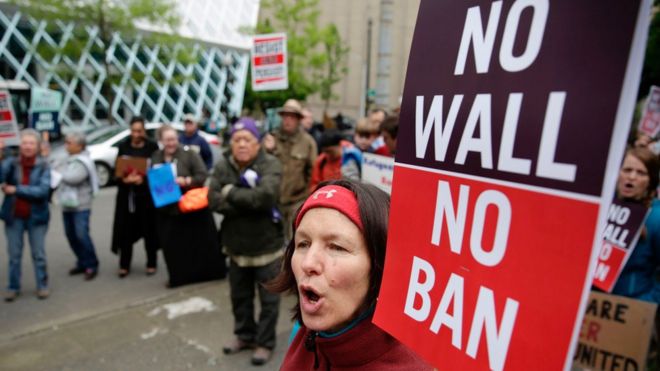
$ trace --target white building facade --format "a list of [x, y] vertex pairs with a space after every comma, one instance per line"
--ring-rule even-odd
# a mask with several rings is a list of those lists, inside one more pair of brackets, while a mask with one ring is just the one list
[[[177, 4], [181, 15], [181, 25], [177, 34], [193, 40], [193, 49], [198, 57], [194, 62], [185, 64], [167, 56], [172, 51], [163, 45], [146, 45], [139, 34], [129, 40], [114, 33], [106, 55], [98, 55], [93, 47], [101, 45], [96, 26], [85, 26], [84, 30], [88, 36], [77, 60], [72, 60], [60, 51], [76, 30], [75, 24], [60, 22], [47, 23], [26, 15], [5, 3], [0, 3], [0, 80], [21, 80], [32, 86], [39, 86], [63, 92], [63, 100], [59, 118], [62, 126], [100, 126], [107, 123], [109, 114], [116, 123], [125, 123], [133, 115], [143, 115], [148, 121], [165, 122], [180, 121], [185, 112], [201, 116], [203, 110], [209, 111], [212, 121], [240, 115], [249, 61], [251, 37], [241, 32], [244, 28], [252, 28], [256, 25], [260, 0], [178, 0]], [[110, 92], [102, 91], [106, 77], [103, 58], [121, 78], [113, 81]], [[137, 25], [147, 32], [154, 29], [146, 25]], [[111, 93], [114, 98], [111, 103], [107, 98]]]

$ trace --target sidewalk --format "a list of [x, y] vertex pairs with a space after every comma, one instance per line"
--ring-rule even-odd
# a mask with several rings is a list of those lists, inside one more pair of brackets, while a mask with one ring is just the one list
[[263, 367], [251, 367], [249, 351], [230, 356], [222, 354], [222, 345], [231, 339], [233, 322], [230, 303], [228, 282], [224, 280], [189, 286], [145, 302], [71, 321], [55, 324], [23, 334], [15, 335], [12, 340], [0, 343], [0, 370], [187, 370], [278, 370], [284, 356], [291, 327], [289, 311], [294, 302], [294, 297], [283, 297], [277, 331], [278, 343], [272, 360]]

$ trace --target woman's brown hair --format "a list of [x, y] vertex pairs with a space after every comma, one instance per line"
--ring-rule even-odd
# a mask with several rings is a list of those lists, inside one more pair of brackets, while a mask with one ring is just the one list
[[[356, 197], [363, 227], [363, 234], [367, 247], [371, 264], [370, 280], [369, 289], [362, 307], [367, 308], [375, 305], [380, 288], [383, 273], [389, 215], [390, 198], [385, 192], [372, 185], [345, 180], [333, 180], [320, 183], [316, 190], [326, 185], [334, 185], [343, 187], [353, 192]], [[287, 245], [284, 256], [281, 270], [277, 277], [265, 286], [273, 292], [287, 292], [295, 294], [297, 298], [295, 306], [292, 308], [293, 318], [302, 322], [297, 286], [291, 263], [291, 259], [295, 249], [295, 237]], [[295, 221], [301, 209], [297, 209]], [[295, 225], [293, 234], [295, 236]]]
[[624, 158], [629, 155], [633, 156], [643, 163], [648, 173], [649, 179], [649, 183], [645, 197], [641, 200], [646, 204], [649, 205], [653, 198], [655, 198], [660, 180], [660, 160], [657, 155], [647, 148], [641, 147], [634, 147], [628, 149], [625, 153]]

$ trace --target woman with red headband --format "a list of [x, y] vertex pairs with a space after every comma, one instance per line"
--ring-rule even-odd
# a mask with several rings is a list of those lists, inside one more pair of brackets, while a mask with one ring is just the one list
[[320, 184], [297, 213], [294, 224], [294, 237], [286, 249], [282, 272], [270, 285], [271, 290], [282, 292], [289, 291], [298, 295], [297, 305], [293, 308], [294, 318], [302, 324], [289, 349], [282, 366], [281, 370], [328, 370], [332, 368], [359, 368], [365, 370], [426, 370], [432, 368], [407, 347], [373, 324], [372, 319], [383, 273], [389, 213], [389, 196], [374, 186], [343, 180], [337, 180]]

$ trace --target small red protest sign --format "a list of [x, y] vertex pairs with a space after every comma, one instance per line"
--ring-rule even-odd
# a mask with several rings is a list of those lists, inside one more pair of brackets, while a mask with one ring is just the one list
[[641, 133], [643, 133], [653, 138], [657, 136], [660, 131], [660, 87], [656, 86], [651, 87], [639, 124], [638, 129]]
[[15, 114], [13, 108], [10, 93], [4, 90], [0, 90], [0, 137], [6, 144], [13, 145], [18, 144], [19, 140], [18, 128]]
[[559, 1], [448, 1], [422, 0], [411, 50], [403, 98], [394, 171], [386, 264], [374, 322], [440, 369], [454, 370], [471, 369], [570, 369], [599, 250], [608, 209], [633, 112], [641, 68], [651, 2], [647, 0], [625, 1], [606, 0], [597, 7], [583, 2]]
[[602, 235], [603, 239], [594, 276], [593, 283], [598, 288], [607, 292], [611, 292], [622, 270], [632, 253], [641, 232], [644, 221], [648, 213], [648, 209], [644, 204], [614, 199], [608, 211], [607, 218], [607, 223]]
[[251, 56], [252, 78], [252, 89], [255, 91], [279, 90], [288, 88], [287, 46], [287, 39], [286, 34], [282, 33], [259, 35], [254, 37]]

